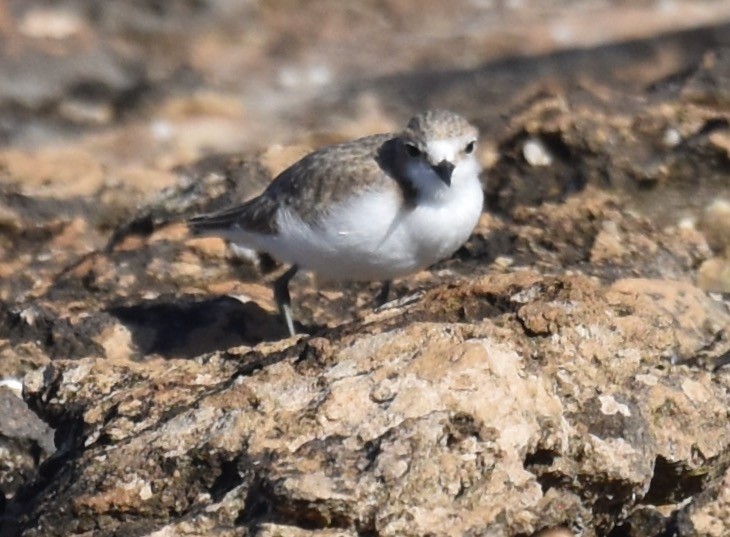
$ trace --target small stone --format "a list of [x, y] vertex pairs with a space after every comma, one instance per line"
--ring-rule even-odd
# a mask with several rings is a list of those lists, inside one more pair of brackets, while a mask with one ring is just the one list
[[717, 252], [722, 252], [727, 249], [730, 249], [730, 202], [726, 199], [717, 199], [711, 203], [705, 208], [701, 217], [698, 223], [698, 227], [705, 236], [711, 248]]
[[145, 483], [141, 488], [139, 492], [140, 498], [144, 501], [148, 500], [148, 499], [152, 498], [153, 494], [151, 487], [149, 483]]
[[698, 271], [697, 278], [697, 285], [702, 289], [708, 292], [722, 293], [726, 293], [730, 292], [730, 260], [725, 258], [717, 257], [706, 260], [703, 262]]
[[530, 138], [524, 143], [523, 150], [523, 155], [528, 164], [538, 167], [543, 167], [548, 166], [553, 163], [553, 158], [549, 151], [542, 141], [537, 138]]
[[675, 128], [667, 128], [662, 139], [662, 143], [669, 148], [676, 147], [682, 140], [680, 132]]
[[494, 261], [494, 265], [502, 269], [506, 269], [514, 264], [514, 260], [512, 257], [504, 256], [498, 256]]
[[36, 321], [39, 317], [40, 313], [36, 307], [31, 306], [21, 311], [19, 316], [26, 324], [30, 326], [34, 326]]
[[16, 395], [19, 397], [22, 397], [23, 384], [21, 379], [11, 377], [0, 379], [0, 388], [5, 387], [9, 389]]

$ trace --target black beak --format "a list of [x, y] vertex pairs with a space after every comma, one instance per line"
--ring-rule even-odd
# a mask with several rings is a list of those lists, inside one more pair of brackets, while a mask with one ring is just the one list
[[453, 163], [443, 160], [441, 162], [433, 167], [434, 170], [439, 177], [447, 186], [451, 186], [451, 179], [452, 173], [455, 167]]

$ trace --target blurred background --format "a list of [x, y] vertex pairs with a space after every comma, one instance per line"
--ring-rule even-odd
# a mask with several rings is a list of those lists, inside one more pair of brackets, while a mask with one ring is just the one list
[[488, 135], [497, 136], [514, 100], [557, 84], [593, 82], [640, 92], [651, 84], [697, 64], [707, 49], [730, 43], [730, 2], [724, 0], [468, 0], [411, 2], [406, 0], [365, 0], [351, 3], [334, 0], [132, 0], [124, 2], [93, 0], [38, 1], [0, 0], [0, 142], [4, 147], [29, 150], [53, 146], [53, 155], [35, 155], [32, 163], [15, 153], [0, 155], [3, 165], [13, 171], [68, 163], [80, 173], [96, 166], [115, 168], [124, 178], [140, 168], [162, 170], [214, 151], [244, 151], [300, 141], [322, 142], [397, 127], [413, 112], [434, 105], [455, 108], [478, 122]]

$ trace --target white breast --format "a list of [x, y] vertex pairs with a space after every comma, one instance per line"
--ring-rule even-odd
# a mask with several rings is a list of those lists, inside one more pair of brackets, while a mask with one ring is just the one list
[[420, 270], [452, 254], [466, 241], [477, 223], [482, 210], [483, 194], [478, 177], [478, 166], [465, 163], [454, 171], [451, 188], [440, 183], [439, 191], [420, 199], [415, 207], [403, 207], [401, 195], [394, 189], [370, 191], [353, 198], [335, 208], [316, 226], [307, 225], [289, 209], [283, 208], [277, 214], [279, 233], [276, 237], [255, 236], [239, 237], [245, 242], [266, 251], [284, 263], [293, 264], [331, 280], [388, 280]]

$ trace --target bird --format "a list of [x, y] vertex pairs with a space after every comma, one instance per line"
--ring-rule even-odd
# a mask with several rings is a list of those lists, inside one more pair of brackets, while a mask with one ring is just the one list
[[450, 256], [465, 243], [476, 226], [482, 212], [484, 195], [480, 179], [481, 168], [475, 153], [479, 131], [458, 113], [436, 109], [418, 113], [411, 118], [401, 132], [372, 135], [318, 149], [299, 160], [279, 174], [260, 195], [236, 206], [191, 218], [187, 224], [194, 234], [219, 236], [236, 245], [267, 254], [289, 268], [273, 283], [273, 294], [280, 315], [290, 335], [296, 335], [289, 289], [290, 280], [302, 269], [330, 281], [379, 281], [383, 284], [375, 302], [381, 305], [387, 301], [392, 280], [416, 272]]

